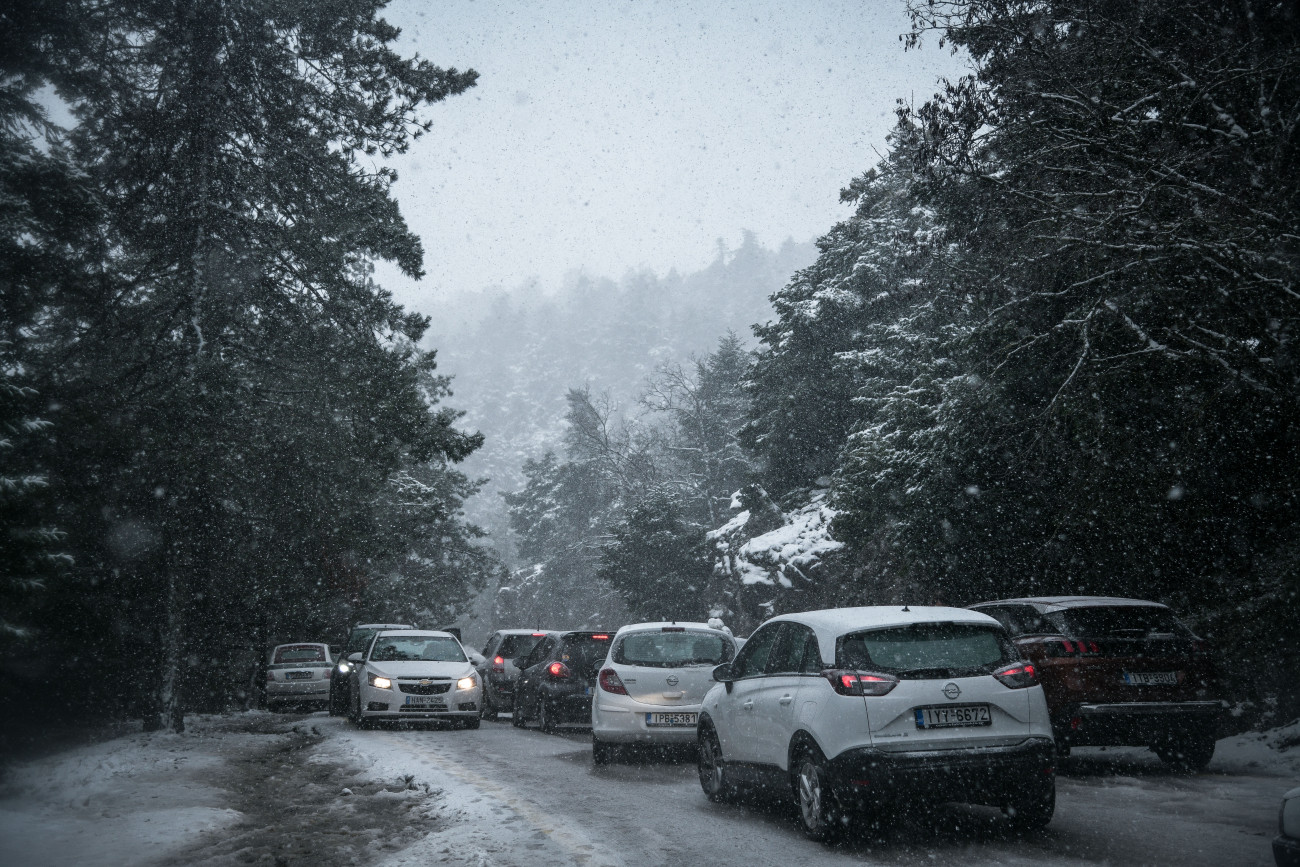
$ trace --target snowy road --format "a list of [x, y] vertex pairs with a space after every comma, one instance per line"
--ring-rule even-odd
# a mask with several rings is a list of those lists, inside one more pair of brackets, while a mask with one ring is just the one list
[[665, 865], [725, 863], [785, 866], [802, 861], [896, 864], [1160, 864], [1205, 865], [1270, 864], [1278, 798], [1292, 783], [1284, 776], [1237, 771], [1185, 776], [1170, 774], [1142, 750], [1085, 751], [1063, 764], [1056, 818], [1045, 832], [1023, 838], [1007, 836], [993, 810], [949, 807], [928, 815], [905, 817], [882, 831], [829, 848], [804, 840], [790, 810], [775, 804], [711, 805], [701, 793], [692, 761], [643, 757], [605, 767], [592, 764], [589, 733], [579, 730], [552, 735], [485, 721], [480, 731], [424, 730], [357, 731], [340, 720], [322, 720], [323, 749], [381, 775], [410, 776], [444, 790], [444, 829], [383, 863], [391, 866], [433, 862], [480, 865], [499, 864]]

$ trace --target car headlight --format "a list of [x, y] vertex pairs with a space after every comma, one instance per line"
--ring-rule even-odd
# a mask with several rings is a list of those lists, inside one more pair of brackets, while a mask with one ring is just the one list
[[477, 684], [477, 678], [472, 675], [458, 680], [456, 685], [458, 690], [466, 690], [474, 688]]
[[369, 677], [369, 684], [373, 687], [383, 689], [390, 689], [392, 685], [391, 679], [371, 674]]
[[338, 666], [339, 673], [344, 674], [348, 673], [351, 669], [349, 664], [346, 662], [341, 662]]

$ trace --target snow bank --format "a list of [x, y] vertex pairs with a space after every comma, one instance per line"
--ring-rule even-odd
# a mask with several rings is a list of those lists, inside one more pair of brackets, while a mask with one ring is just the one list
[[138, 733], [12, 767], [0, 789], [0, 848], [6, 863], [34, 867], [75, 864], [90, 867], [127, 864], [140, 865], [167, 863], [177, 851], [192, 845], [201, 832], [220, 830], [239, 821], [243, 815], [226, 807], [227, 794], [212, 782], [214, 774], [227, 760], [227, 756], [266, 743], [266, 735], [224, 731], [209, 717], [190, 717], [186, 734]]
[[1255, 773], [1274, 774], [1300, 780], [1300, 718], [1289, 724], [1262, 732], [1250, 732], [1219, 740], [1209, 770], [1236, 773]]

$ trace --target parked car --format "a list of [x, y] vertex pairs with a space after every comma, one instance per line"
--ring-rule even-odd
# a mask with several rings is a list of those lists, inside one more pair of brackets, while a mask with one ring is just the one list
[[592, 696], [600, 667], [606, 656], [611, 636], [609, 632], [585, 631], [552, 631], [541, 638], [526, 659], [518, 665], [520, 672], [517, 680], [512, 722], [517, 728], [535, 720], [543, 731], [552, 732], [561, 724], [576, 723], [586, 724], [590, 721]]
[[1300, 788], [1296, 788], [1284, 793], [1279, 811], [1279, 835], [1273, 840], [1272, 847], [1277, 867], [1300, 867]]
[[319, 704], [324, 707], [329, 700], [330, 678], [333, 665], [328, 645], [321, 643], [298, 643], [277, 645], [269, 655], [265, 681], [267, 709], [273, 711], [279, 711], [292, 704]]
[[514, 708], [515, 683], [519, 672], [518, 665], [547, 633], [543, 631], [522, 629], [496, 630], [489, 638], [482, 652], [483, 662], [477, 666], [484, 687], [483, 706], [483, 718], [495, 720], [500, 712], [511, 713]]
[[360, 726], [383, 720], [446, 720], [468, 728], [478, 728], [480, 723], [481, 683], [460, 642], [449, 633], [438, 631], [406, 630], [381, 630], [376, 633], [366, 651], [351, 653], [349, 717]]
[[971, 608], [994, 617], [1006, 626], [1023, 655], [1035, 664], [1048, 701], [1054, 735], [1062, 754], [1079, 745], [1147, 745], [1167, 764], [1188, 769], [1203, 769], [1213, 755], [1222, 702], [1222, 694], [1210, 645], [1178, 620], [1168, 607], [1154, 602], [1110, 597], [1034, 597], [981, 603]]
[[706, 695], [698, 723], [699, 777], [706, 796], [715, 801], [727, 800], [748, 785], [793, 795], [805, 834], [814, 839], [828, 839], [850, 825], [855, 814], [901, 803], [959, 801], [1000, 806], [1017, 829], [1039, 828], [1051, 820], [1055, 803], [1054, 752], [1045, 699], [1032, 664], [1022, 659], [1002, 626], [993, 618], [968, 610], [944, 607], [864, 607], [806, 612], [773, 617], [754, 632], [732, 662], [719, 665], [712, 674], [717, 683]]
[[598, 677], [591, 710], [594, 761], [600, 765], [611, 761], [618, 744], [695, 744], [698, 713], [705, 694], [714, 684], [711, 673], [717, 665], [731, 661], [737, 651], [731, 634], [703, 623], [656, 623], [625, 625], [615, 635]]
[[341, 652], [337, 656], [339, 660], [330, 677], [329, 706], [330, 715], [341, 716], [347, 713], [349, 697], [351, 663], [347, 660], [351, 654], [365, 651], [373, 638], [381, 629], [410, 629], [415, 628], [408, 624], [367, 623], [354, 626], [350, 631], [348, 638]]

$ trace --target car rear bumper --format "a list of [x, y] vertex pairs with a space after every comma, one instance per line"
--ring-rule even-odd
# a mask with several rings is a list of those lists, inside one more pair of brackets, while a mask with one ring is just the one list
[[514, 701], [514, 681], [495, 682], [488, 678], [485, 688], [489, 695], [490, 701], [494, 709], [505, 712], [509, 712], [513, 709]]
[[1054, 786], [1055, 750], [1053, 742], [1046, 738], [1030, 738], [1017, 744], [1005, 746], [891, 753], [868, 748], [849, 750], [829, 762], [831, 783], [841, 798], [851, 803], [865, 804], [900, 803], [900, 798], [910, 798], [935, 803], [954, 801], [1000, 805], [1038, 789], [1046, 793]]
[[653, 713], [676, 713], [693, 714], [697, 720], [701, 707], [697, 705], [683, 706], [650, 705], [621, 696], [611, 700], [602, 696], [601, 700], [593, 702], [591, 718], [592, 722], [593, 736], [599, 740], [614, 743], [648, 743], [693, 744], [697, 739], [697, 726], [693, 724], [680, 726], [650, 726], [647, 721], [647, 715]]
[[1074, 706], [1056, 720], [1057, 733], [1072, 745], [1145, 745], [1181, 734], [1213, 734], [1222, 710], [1218, 701], [1186, 701], [1182, 702], [1149, 702], [1087, 703]]
[[266, 696], [268, 700], [327, 700], [330, 692], [330, 682], [326, 680], [281, 683], [275, 682], [266, 684]]

